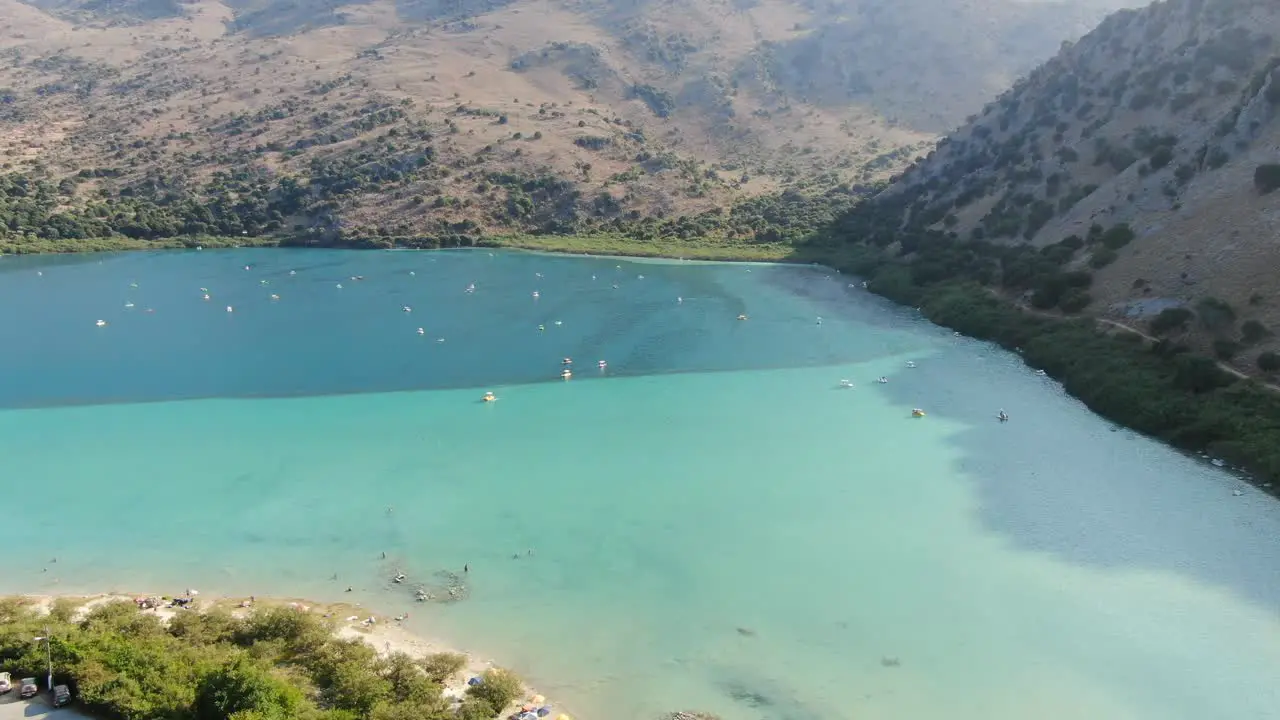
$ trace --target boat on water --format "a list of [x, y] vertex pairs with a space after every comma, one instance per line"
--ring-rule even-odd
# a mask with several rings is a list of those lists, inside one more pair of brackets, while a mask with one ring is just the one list
[[921, 409], [917, 408], [912, 410], [912, 418], [922, 418], [926, 416], [926, 412]]

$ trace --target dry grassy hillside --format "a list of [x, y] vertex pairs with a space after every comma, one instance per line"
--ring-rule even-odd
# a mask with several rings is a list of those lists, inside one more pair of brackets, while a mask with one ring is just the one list
[[[5, 170], [61, 181], [57, 203], [72, 206], [87, 199], [144, 198], [164, 206], [188, 200], [214, 204], [218, 212], [262, 215], [242, 231], [375, 232], [382, 235], [519, 230], [564, 231], [595, 223], [691, 214], [785, 188], [801, 191], [876, 180], [900, 169], [982, 101], [1125, 0], [1098, 0], [1090, 5], [992, 0], [861, 0], [845, 3], [798, 0], [359, 0], [344, 4], [314, 0], [0, 0], [0, 150]], [[135, 218], [148, 233], [171, 231], [160, 215]], [[249, 209], [252, 194], [287, 199]]]
[[897, 183], [889, 195], [909, 202], [908, 217], [961, 238], [1047, 246], [1064, 241], [1085, 247], [1072, 264], [1094, 273], [1091, 310], [1141, 328], [1161, 310], [1182, 306], [1196, 315], [1176, 324], [1178, 312], [1166, 316], [1161, 331], [1196, 345], [1213, 346], [1220, 356], [1251, 369], [1259, 352], [1278, 349], [1270, 328], [1280, 328], [1280, 192], [1272, 192], [1280, 158], [1280, 4], [1270, 0], [1167, 0], [1144, 10], [1120, 12], [992, 103]]

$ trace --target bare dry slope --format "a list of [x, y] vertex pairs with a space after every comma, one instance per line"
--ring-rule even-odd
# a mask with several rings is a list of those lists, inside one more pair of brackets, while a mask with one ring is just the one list
[[[230, 214], [254, 192], [276, 197], [243, 232], [369, 233], [391, 235], [567, 230], [634, 219], [692, 214], [784, 188], [802, 190], [869, 182], [896, 172], [972, 108], [1111, 9], [1132, 0], [1027, 3], [1016, 0], [869, 0], [839, 4], [812, 0], [486, 0], [470, 3], [435, 0], [123, 0], [0, 0], [0, 150], [5, 170], [62, 183], [58, 203], [73, 205], [87, 198], [144, 198], [161, 206], [200, 201]], [[139, 234], [187, 231], [158, 216], [136, 218]], [[0, 233], [30, 232], [12, 220]]]
[[1198, 316], [1177, 339], [1208, 348], [1250, 370], [1261, 352], [1280, 349], [1269, 329], [1280, 327], [1280, 192], [1274, 192], [1280, 161], [1280, 4], [1270, 0], [1166, 0], [1143, 10], [1119, 12], [986, 107], [976, 119], [941, 142], [937, 150], [910, 171], [885, 196], [907, 207], [902, 220], [950, 233], [955, 238], [1039, 246], [1083, 243], [1086, 250], [1067, 267], [1094, 271], [1091, 312], [1113, 315], [1133, 324], [1170, 307], [1187, 307]]

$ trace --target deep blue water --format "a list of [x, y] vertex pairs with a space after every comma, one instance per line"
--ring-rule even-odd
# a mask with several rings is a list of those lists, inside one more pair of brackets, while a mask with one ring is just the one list
[[[842, 334], [830, 329], [842, 319], [886, 326], [883, 309], [860, 312], [846, 300], [855, 290], [834, 282], [814, 283], [832, 273], [824, 269], [770, 265], [666, 264], [508, 252], [458, 251], [424, 253], [297, 250], [164, 251], [163, 251], [159, 252], [46, 258], [9, 257], [0, 262], [0, 303], [11, 309], [0, 327], [0, 345], [10, 351], [0, 385], [0, 406], [16, 407], [217, 397], [286, 396], [468, 387], [557, 380], [563, 357], [574, 358], [580, 379], [594, 375], [597, 360], [607, 359], [610, 376], [811, 366], [863, 361], [921, 346], [904, 333]], [[826, 306], [832, 310], [823, 334], [817, 319]]]

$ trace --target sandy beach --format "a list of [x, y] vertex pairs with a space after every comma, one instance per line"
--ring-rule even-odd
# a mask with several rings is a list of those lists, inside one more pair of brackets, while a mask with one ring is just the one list
[[[234, 615], [243, 616], [257, 608], [287, 606], [321, 616], [334, 622], [336, 638], [361, 640], [371, 646], [381, 657], [399, 652], [418, 660], [437, 653], [455, 653], [467, 658], [463, 669], [445, 684], [443, 694], [446, 698], [459, 699], [465, 695], [468, 680], [498, 666], [493, 660], [482, 658], [444, 643], [412, 633], [400, 626], [395, 617], [382, 614], [356, 603], [317, 603], [299, 599], [277, 598], [233, 598], [197, 594], [187, 609], [162, 606], [143, 610], [155, 614], [166, 622], [178, 613], [216, 609], [228, 610]], [[83, 616], [99, 605], [119, 601], [133, 602], [139, 598], [168, 597], [152, 593], [104, 593], [91, 595], [71, 594], [61, 595], [39, 594], [16, 595], [33, 603], [40, 611], [47, 612], [57, 600], [82, 601], [77, 610], [77, 618]], [[526, 685], [522, 702], [541, 704], [547, 703], [535, 689]], [[548, 717], [566, 720], [563, 709], [556, 706], [556, 712]]]

